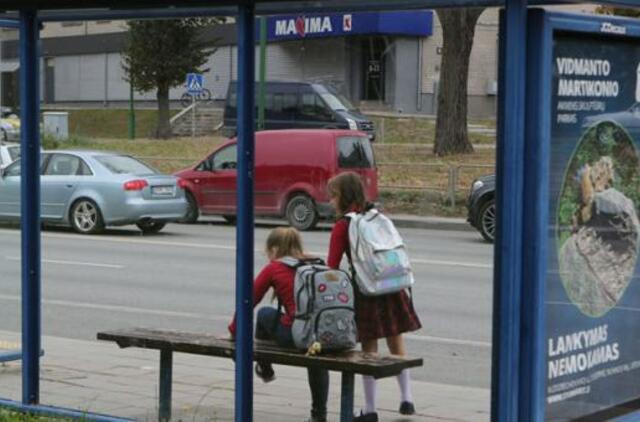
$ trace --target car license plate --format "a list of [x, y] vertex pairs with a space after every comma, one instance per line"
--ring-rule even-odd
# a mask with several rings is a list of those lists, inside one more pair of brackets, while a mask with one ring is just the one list
[[152, 194], [157, 195], [171, 195], [175, 192], [172, 186], [156, 186], [152, 188]]

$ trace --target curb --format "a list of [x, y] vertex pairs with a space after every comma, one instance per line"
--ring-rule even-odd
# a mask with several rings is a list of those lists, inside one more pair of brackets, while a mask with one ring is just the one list
[[[431, 217], [422, 217], [399, 215], [401, 216], [388, 215], [398, 228], [409, 228], [435, 230], [462, 231], [476, 231], [465, 219], [461, 218]], [[287, 225], [286, 220], [266, 218], [258, 218], [254, 221], [258, 224], [277, 225]], [[224, 221], [221, 217], [213, 216], [204, 216], [199, 219], [199, 223], [223, 223]], [[318, 225], [319, 228], [330, 229], [333, 224], [322, 220]]]
[[458, 218], [422, 218], [398, 217], [390, 216], [395, 225], [400, 228], [412, 228], [436, 230], [461, 231], [476, 231], [466, 220]]

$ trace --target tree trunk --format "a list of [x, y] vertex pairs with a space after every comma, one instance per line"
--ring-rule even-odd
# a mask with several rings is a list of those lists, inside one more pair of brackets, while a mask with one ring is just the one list
[[170, 123], [169, 98], [169, 89], [168, 85], [158, 84], [157, 93], [158, 113], [158, 117], [156, 131], [156, 138], [163, 139], [167, 139], [172, 137], [172, 133]]
[[484, 9], [480, 8], [468, 8], [466, 9], [443, 9], [437, 10], [438, 17], [442, 25], [443, 35], [442, 60], [440, 74], [436, 131], [434, 147], [434, 154], [441, 156], [460, 153], [469, 153], [474, 151], [468, 137], [467, 122], [467, 86], [470, 58], [477, 21]]

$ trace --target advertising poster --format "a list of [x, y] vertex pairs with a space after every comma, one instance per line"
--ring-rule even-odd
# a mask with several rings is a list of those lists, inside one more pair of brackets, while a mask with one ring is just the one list
[[603, 24], [601, 35], [559, 31], [554, 33], [552, 63], [552, 115], [550, 161], [549, 255], [545, 297], [547, 354], [546, 417], [552, 421], [568, 420], [591, 414], [640, 397], [640, 286], [638, 257], [640, 242], [640, 45], [639, 39], [623, 36], [626, 27]]

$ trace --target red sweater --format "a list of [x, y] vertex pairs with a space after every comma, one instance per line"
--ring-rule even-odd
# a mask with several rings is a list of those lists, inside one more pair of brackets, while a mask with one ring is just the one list
[[327, 263], [328, 266], [335, 269], [339, 268], [344, 253], [349, 253], [349, 238], [348, 234], [349, 224], [349, 220], [345, 218], [342, 218], [335, 223], [331, 233]]
[[[253, 294], [253, 299], [254, 307], [260, 302], [268, 290], [273, 287], [276, 295], [285, 311], [284, 315], [281, 318], [281, 323], [285, 326], [292, 326], [296, 311], [293, 291], [294, 289], [295, 269], [292, 268], [279, 261], [271, 261], [268, 265], [263, 268], [254, 281]], [[235, 316], [228, 328], [230, 333], [235, 336], [236, 325]]]

